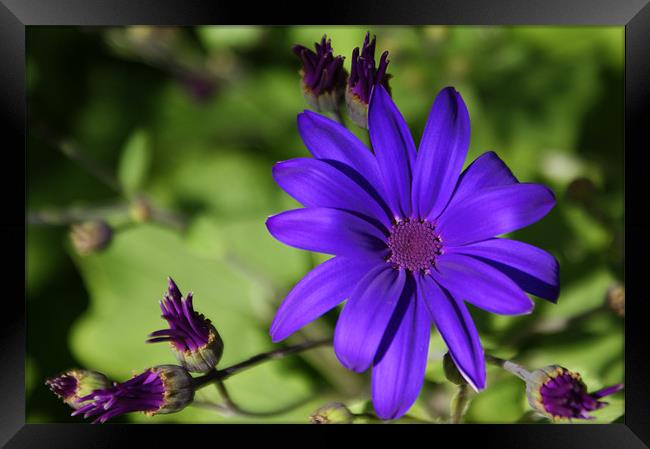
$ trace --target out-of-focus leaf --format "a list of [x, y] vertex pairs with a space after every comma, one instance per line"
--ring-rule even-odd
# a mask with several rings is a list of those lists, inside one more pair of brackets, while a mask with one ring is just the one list
[[129, 195], [136, 193], [142, 187], [146, 180], [150, 166], [152, 157], [152, 153], [150, 139], [147, 133], [139, 129], [131, 135], [124, 146], [121, 156], [118, 169], [118, 178], [125, 192]]
[[196, 28], [198, 35], [205, 47], [212, 51], [218, 51], [230, 47], [239, 47], [244, 48], [252, 46], [258, 43], [264, 32], [262, 28], [258, 27], [242, 26], [204, 26]]
[[[522, 380], [511, 375], [499, 372], [499, 368], [489, 366], [487, 373], [487, 388], [474, 396], [465, 416], [467, 422], [480, 423], [512, 423], [519, 419], [526, 410], [525, 393], [525, 384]], [[495, 408], [495, 404], [498, 404], [498, 408]]]

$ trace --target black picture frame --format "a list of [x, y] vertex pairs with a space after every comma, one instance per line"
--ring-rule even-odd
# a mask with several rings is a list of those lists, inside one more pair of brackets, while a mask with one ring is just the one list
[[[0, 0], [0, 118], [5, 131], [2, 135], [4, 168], [0, 181], [3, 193], [2, 216], [2, 249], [7, 268], [3, 281], [2, 325], [0, 329], [0, 443], [9, 448], [108, 448], [140, 446], [137, 440], [146, 441], [145, 447], [169, 447], [183, 441], [183, 445], [218, 444], [224, 434], [246, 440], [259, 430], [279, 433], [277, 443], [291, 439], [307, 445], [316, 434], [340, 438], [342, 433], [386, 441], [385, 437], [420, 438], [433, 444], [456, 444], [475, 439], [481, 447], [627, 449], [650, 447], [650, 354], [643, 305], [647, 300], [642, 293], [642, 278], [645, 266], [644, 255], [648, 253], [650, 221], [645, 215], [649, 203], [642, 184], [646, 168], [641, 158], [648, 147], [650, 130], [650, 7], [647, 0], [501, 0], [376, 1], [348, 2], [290, 3], [281, 1], [251, 4], [245, 2], [148, 0]], [[357, 24], [614, 25], [625, 26], [625, 222], [626, 290], [629, 298], [625, 329], [625, 422], [603, 425], [537, 425], [425, 426], [347, 426], [342, 430], [341, 426], [260, 426], [251, 433], [239, 426], [227, 425], [155, 425], [25, 424], [25, 301], [25, 252], [26, 164], [25, 27], [48, 25], [127, 25], [142, 24], [177, 25], [269, 23], [274, 21], [279, 24]]]

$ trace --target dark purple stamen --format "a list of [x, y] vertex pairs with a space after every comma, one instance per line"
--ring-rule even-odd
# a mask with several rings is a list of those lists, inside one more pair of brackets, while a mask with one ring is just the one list
[[369, 33], [367, 33], [361, 50], [355, 48], [352, 55], [351, 70], [348, 80], [348, 89], [363, 103], [367, 105], [369, 103], [372, 90], [375, 85], [381, 84], [390, 92], [388, 82], [390, 75], [386, 74], [388, 63], [388, 50], [381, 55], [378, 67], [375, 64], [375, 58], [376, 36], [370, 41]]
[[435, 233], [435, 227], [429, 222], [422, 220], [404, 220], [393, 225], [388, 241], [388, 246], [391, 252], [388, 261], [398, 267], [411, 271], [428, 271], [435, 262], [436, 257], [441, 254], [442, 246], [439, 236]]
[[622, 385], [616, 385], [598, 391], [593, 393], [588, 393], [586, 386], [578, 374], [566, 370], [559, 372], [556, 376], [546, 381], [540, 388], [541, 403], [546, 411], [555, 418], [569, 418], [592, 419], [588, 412], [599, 409], [607, 405], [606, 402], [599, 401], [600, 398], [615, 393], [621, 389]]
[[192, 293], [188, 293], [187, 297], [183, 298], [180, 291], [172, 279], [169, 277], [168, 292], [160, 302], [160, 306], [163, 312], [162, 316], [169, 324], [170, 328], [152, 332], [149, 337], [148, 343], [167, 341], [171, 342], [178, 351], [194, 351], [204, 346], [210, 342], [210, 332], [211, 330], [210, 321], [201, 314], [194, 311], [192, 301]]
[[95, 417], [94, 423], [103, 423], [112, 418], [126, 413], [139, 411], [146, 412], [157, 412], [165, 403], [165, 386], [160, 376], [151, 369], [123, 383], [114, 382], [112, 387], [93, 391], [92, 393], [79, 399], [89, 402], [73, 412], [72, 416], [83, 414], [84, 418]]
[[293, 52], [303, 61], [303, 66], [302, 70], [304, 86], [317, 96], [327, 92], [331, 92], [335, 89], [345, 85], [346, 75], [343, 66], [343, 57], [339, 56], [334, 56], [330, 40], [323, 36], [320, 43], [315, 43], [315, 52], [301, 45], [294, 45]]

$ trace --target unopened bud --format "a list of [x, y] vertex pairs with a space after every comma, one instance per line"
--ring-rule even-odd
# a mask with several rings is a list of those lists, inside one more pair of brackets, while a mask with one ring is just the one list
[[142, 223], [146, 222], [150, 219], [152, 212], [151, 206], [148, 201], [142, 198], [137, 198], [132, 201], [129, 209], [130, 215], [133, 221], [137, 223]]
[[443, 358], [443, 368], [445, 376], [449, 381], [456, 385], [463, 385], [467, 384], [467, 382], [458, 369], [451, 356], [447, 351]]
[[579, 373], [571, 371], [558, 365], [551, 365], [529, 373], [526, 380], [526, 393], [528, 401], [532, 408], [540, 414], [554, 420], [575, 419], [592, 419], [588, 412], [599, 409], [608, 404], [598, 399], [616, 393], [624, 387], [620, 383], [588, 394], [587, 388]]
[[70, 239], [77, 253], [84, 256], [97, 252], [107, 247], [111, 242], [113, 235], [112, 229], [105, 221], [99, 220], [72, 225], [70, 233]]
[[343, 66], [344, 57], [334, 56], [330, 40], [323, 36], [321, 42], [315, 44], [315, 52], [301, 45], [294, 45], [293, 52], [303, 61], [303, 66], [300, 71], [302, 82], [302, 88], [304, 96], [310, 106], [318, 111], [334, 112], [338, 110], [339, 106], [342, 102], [347, 78], [347, 74]]
[[75, 409], [79, 408], [83, 402], [81, 398], [86, 396], [96, 390], [108, 387], [111, 383], [107, 377], [101, 373], [89, 370], [79, 369], [73, 369], [54, 377], [46, 380], [45, 384], [50, 388], [52, 392], [60, 398], [71, 407]]
[[163, 314], [162, 317], [168, 322], [169, 328], [156, 331], [151, 333], [147, 342], [153, 343], [166, 341], [170, 343], [176, 357], [183, 367], [192, 372], [206, 372], [215, 368], [222, 355], [224, 346], [221, 337], [209, 319], [195, 311], [193, 307], [193, 296], [191, 292], [184, 298], [172, 279], [168, 278], [168, 289], [160, 303]]
[[607, 292], [606, 299], [606, 303], [608, 308], [617, 315], [621, 317], [625, 317], [625, 289], [623, 285], [618, 284], [609, 288]]
[[342, 403], [334, 402], [320, 408], [310, 415], [309, 420], [311, 424], [352, 424], [355, 415]]
[[371, 41], [369, 33], [367, 33], [364, 40], [361, 50], [358, 47], [353, 50], [351, 65], [351, 70], [345, 95], [348, 114], [354, 123], [363, 128], [367, 128], [367, 118], [370, 99], [374, 87], [379, 84], [383, 85], [390, 95], [390, 89], [388, 81], [390, 77], [386, 72], [388, 64], [388, 52], [386, 51], [382, 54], [378, 66], [375, 62], [375, 56], [376, 36]]

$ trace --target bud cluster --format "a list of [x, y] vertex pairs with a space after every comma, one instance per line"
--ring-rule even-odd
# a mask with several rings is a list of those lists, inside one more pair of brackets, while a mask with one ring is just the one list
[[330, 39], [323, 36], [320, 43], [315, 43], [315, 52], [301, 45], [295, 45], [293, 51], [302, 61], [303, 65], [300, 71], [303, 93], [309, 105], [317, 111], [337, 113], [344, 99], [350, 119], [360, 127], [367, 128], [367, 111], [373, 89], [376, 85], [381, 84], [390, 92], [388, 81], [390, 77], [386, 72], [388, 64], [388, 51], [383, 52], [377, 65], [375, 61], [376, 36], [371, 39], [367, 32], [361, 49], [358, 47], [353, 50], [351, 61], [351, 70], [349, 76], [343, 66], [345, 57], [334, 55]]
[[169, 341], [176, 356], [182, 366], [168, 364], [151, 367], [121, 383], [109, 380], [104, 374], [94, 371], [79, 369], [70, 370], [47, 380], [46, 385], [60, 398], [73, 409], [73, 416], [81, 415], [85, 418], [94, 418], [94, 423], [103, 423], [112, 418], [129, 412], [142, 412], [150, 416], [178, 412], [193, 402], [196, 383], [189, 372], [207, 372], [215, 369], [223, 351], [223, 343], [216, 329], [207, 318], [193, 310], [191, 292], [184, 298], [173, 280], [168, 278], [168, 289], [160, 303], [163, 313], [163, 318], [167, 320], [169, 328], [151, 333], [148, 342]]

